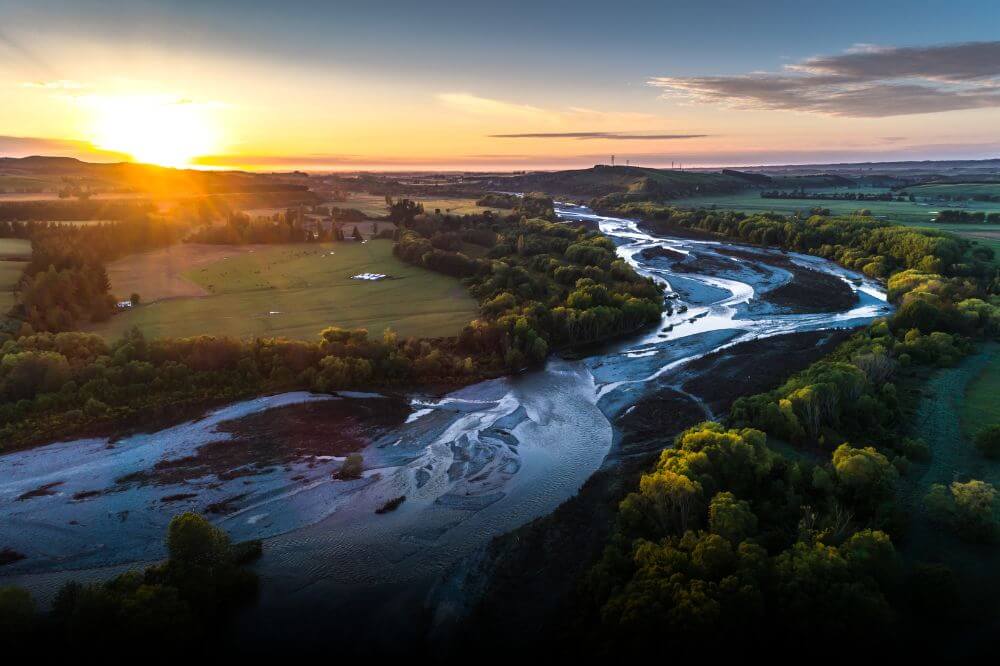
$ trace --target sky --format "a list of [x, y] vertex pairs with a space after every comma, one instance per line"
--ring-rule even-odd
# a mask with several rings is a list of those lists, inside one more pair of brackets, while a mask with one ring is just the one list
[[978, 159], [1000, 157], [1000, 4], [994, 0], [902, 2], [667, 1], [567, 2], [315, 2], [87, 0], [0, 1], [0, 156], [66, 155], [97, 162], [130, 159], [171, 165], [265, 170], [418, 169], [500, 170], [583, 167], [611, 161], [649, 166], [726, 166], [920, 159]]

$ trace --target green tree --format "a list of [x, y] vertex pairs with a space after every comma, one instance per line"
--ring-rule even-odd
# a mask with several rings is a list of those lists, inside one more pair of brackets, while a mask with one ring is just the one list
[[899, 474], [888, 458], [871, 447], [855, 448], [845, 443], [838, 447], [833, 454], [832, 461], [839, 484], [850, 500], [859, 505], [871, 507], [890, 496]]
[[964, 483], [955, 481], [947, 487], [942, 484], [934, 484], [925, 498], [925, 506], [931, 519], [951, 526], [961, 538], [976, 541], [992, 541], [996, 539], [998, 531], [997, 512], [997, 492], [991, 484], [978, 480], [971, 480]]
[[754, 535], [757, 530], [757, 518], [746, 501], [738, 500], [731, 492], [720, 492], [713, 497], [709, 505], [709, 525], [710, 531], [727, 539], [735, 545]]

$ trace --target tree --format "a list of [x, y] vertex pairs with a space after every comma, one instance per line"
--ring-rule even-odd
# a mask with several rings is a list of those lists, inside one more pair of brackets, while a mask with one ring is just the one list
[[757, 518], [746, 501], [738, 500], [731, 492], [720, 492], [713, 497], [709, 505], [709, 525], [710, 531], [727, 539], [735, 546], [757, 532]]
[[871, 507], [890, 496], [898, 476], [896, 469], [886, 457], [871, 447], [855, 448], [845, 443], [837, 448], [832, 457], [835, 472], [841, 487], [852, 501], [863, 506]]
[[932, 520], [951, 526], [961, 538], [973, 541], [992, 541], [996, 539], [998, 531], [997, 514], [997, 492], [991, 484], [978, 480], [971, 480], [964, 483], [955, 481], [947, 487], [942, 484], [934, 484], [925, 498], [925, 506], [929, 516]]
[[180, 564], [196, 564], [215, 565], [226, 561], [229, 555], [230, 544], [229, 539], [224, 531], [212, 525], [203, 516], [188, 512], [172, 518], [168, 527], [166, 543], [170, 559]]

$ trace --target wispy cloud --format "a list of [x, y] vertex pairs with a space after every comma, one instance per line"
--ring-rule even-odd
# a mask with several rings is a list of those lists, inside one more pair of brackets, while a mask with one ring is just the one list
[[548, 111], [539, 107], [515, 103], [464, 93], [442, 93], [437, 95], [438, 100], [452, 107], [462, 111], [479, 115], [535, 117], [550, 115]]
[[667, 140], [701, 138], [709, 136], [705, 134], [685, 134], [618, 132], [594, 131], [582, 131], [578, 132], [541, 132], [521, 133], [491, 134], [488, 138], [513, 138], [517, 139], [526, 138], [530, 139], [539, 138], [560, 138], [582, 140], [592, 140], [596, 139], [611, 140]]
[[842, 54], [814, 57], [786, 66], [783, 73], [757, 72], [731, 76], [655, 77], [648, 84], [664, 89], [664, 97], [686, 99], [703, 103], [721, 104], [744, 109], [799, 111], [851, 117], [878, 117], [1000, 107], [1000, 41], [902, 48], [860, 45]]
[[89, 88], [89, 85], [77, 81], [62, 79], [49, 81], [30, 81], [21, 83], [22, 88], [49, 90], [59, 90], [63, 91], [70, 90], [81, 90]]

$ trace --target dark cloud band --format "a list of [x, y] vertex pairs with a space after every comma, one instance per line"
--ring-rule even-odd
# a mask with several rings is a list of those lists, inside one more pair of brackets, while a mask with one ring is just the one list
[[803, 111], [839, 116], [872, 117], [929, 113], [1000, 106], [1000, 41], [904, 48], [864, 47], [839, 55], [813, 57], [788, 67], [785, 73], [757, 73], [731, 76], [659, 77], [649, 80], [650, 85], [664, 89], [664, 97], [676, 97], [749, 109]]
[[488, 138], [561, 138], [585, 140], [600, 139], [625, 140], [665, 140], [703, 138], [709, 135], [703, 134], [670, 134], [648, 133], [604, 132], [538, 132], [530, 133], [492, 134]]

